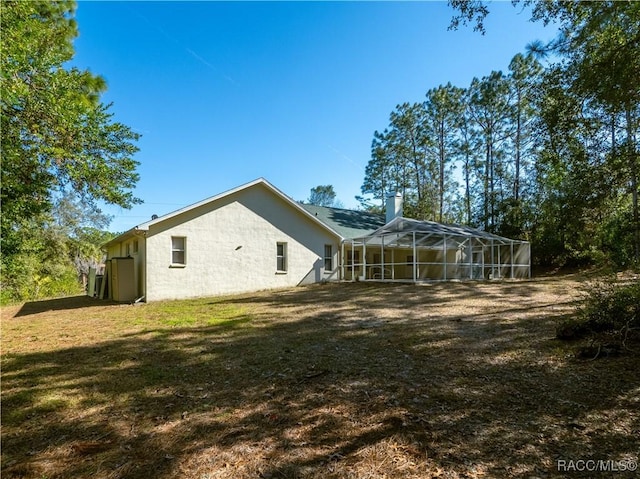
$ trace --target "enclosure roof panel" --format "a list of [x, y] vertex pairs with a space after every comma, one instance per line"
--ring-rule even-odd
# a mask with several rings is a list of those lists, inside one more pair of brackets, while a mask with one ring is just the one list
[[397, 217], [388, 223], [367, 235], [364, 235], [360, 238], [379, 236], [392, 233], [416, 233], [454, 236], [468, 238], [477, 238], [505, 243], [518, 242], [524, 242], [519, 240], [514, 240], [500, 236], [478, 229], [467, 226], [457, 225], [448, 225], [430, 221], [422, 221], [401, 217]]

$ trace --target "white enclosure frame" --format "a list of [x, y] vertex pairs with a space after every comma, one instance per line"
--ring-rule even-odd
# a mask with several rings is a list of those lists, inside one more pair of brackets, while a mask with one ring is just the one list
[[453, 226], [398, 217], [369, 235], [363, 237], [344, 240], [341, 246], [340, 264], [341, 276], [344, 280], [359, 281], [389, 281], [414, 282], [460, 280], [529, 279], [531, 275], [530, 242], [510, 239], [465, 226]]

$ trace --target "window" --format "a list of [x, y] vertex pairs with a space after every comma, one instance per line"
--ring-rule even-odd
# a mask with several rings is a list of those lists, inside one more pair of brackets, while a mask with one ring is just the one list
[[333, 270], [333, 262], [332, 245], [328, 244], [324, 246], [324, 268], [325, 272], [329, 272]]
[[172, 250], [171, 261], [172, 265], [186, 265], [186, 237], [171, 237]]
[[277, 272], [287, 272], [287, 263], [286, 259], [287, 249], [287, 243], [278, 242], [276, 250], [277, 268]]
[[130, 243], [127, 242], [125, 245], [125, 256], [130, 256], [131, 252]]
[[137, 239], [136, 238], [133, 242], [133, 253], [136, 254], [139, 252], [139, 243]]

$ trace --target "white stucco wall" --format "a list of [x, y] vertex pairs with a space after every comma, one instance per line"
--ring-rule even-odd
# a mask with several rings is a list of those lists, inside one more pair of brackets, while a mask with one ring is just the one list
[[[146, 239], [146, 301], [215, 295], [291, 286], [306, 283], [337, 279], [339, 239], [269, 190], [261, 183], [150, 226]], [[174, 267], [171, 263], [171, 236], [186, 236], [186, 266]], [[276, 245], [279, 241], [287, 244], [287, 272], [283, 274], [276, 271]], [[331, 244], [333, 249], [333, 272], [324, 272], [324, 244]]]

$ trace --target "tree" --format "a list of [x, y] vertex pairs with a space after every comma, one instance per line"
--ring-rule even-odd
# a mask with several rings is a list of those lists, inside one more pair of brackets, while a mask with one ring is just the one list
[[514, 118], [514, 132], [513, 143], [514, 153], [514, 168], [513, 197], [516, 203], [520, 203], [521, 189], [521, 176], [527, 159], [533, 156], [532, 147], [534, 143], [532, 128], [534, 116], [534, 111], [532, 103], [534, 90], [538, 87], [542, 67], [532, 55], [516, 54], [509, 64], [509, 84], [511, 91], [512, 110]]
[[406, 214], [417, 218], [434, 219], [437, 215], [437, 190], [436, 186], [437, 160], [428, 150], [431, 142], [426, 133], [424, 103], [405, 103], [396, 106], [395, 110], [391, 112], [388, 127], [383, 133], [375, 131], [371, 150], [372, 156], [366, 168], [362, 190], [363, 194], [371, 194], [380, 201], [383, 209], [387, 194], [394, 192], [401, 192], [404, 199], [404, 210]]
[[[371, 147], [371, 157], [365, 169], [365, 176], [361, 188], [361, 192], [365, 195], [370, 194], [375, 199], [380, 201], [379, 210], [384, 212], [386, 195], [389, 191], [391, 165], [392, 163], [391, 153], [387, 147], [388, 141], [388, 131], [386, 130], [382, 133], [375, 131]], [[359, 197], [359, 200], [365, 209], [369, 210], [376, 207], [370, 205], [365, 197]]]
[[[627, 184], [626, 191], [619, 194], [629, 196], [630, 201], [615, 202], [630, 205], [629, 224], [632, 231], [632, 241], [631, 246], [636, 264], [640, 263], [640, 226], [639, 197], [640, 154], [638, 146], [638, 131], [640, 127], [640, 66], [640, 3], [633, 1], [578, 2], [539, 0], [513, 0], [513, 4], [520, 3], [532, 7], [532, 20], [547, 23], [554, 21], [560, 25], [560, 35], [547, 46], [537, 43], [535, 50], [542, 53], [553, 52], [564, 61], [554, 68], [570, 79], [565, 87], [578, 96], [584, 108], [578, 114], [589, 116], [599, 122], [606, 114], [609, 134], [603, 145], [600, 127], [592, 131], [595, 136], [586, 139], [589, 145], [596, 145], [601, 152], [600, 158], [607, 161], [609, 175], [624, 177]], [[452, 20], [451, 27], [456, 29], [460, 24], [475, 23], [474, 29], [484, 32], [483, 21], [490, 12], [483, 1], [450, 0], [449, 4], [458, 12]], [[591, 162], [586, 165], [596, 170], [603, 165]], [[620, 135], [624, 138], [622, 142], [617, 141]], [[603, 146], [609, 149], [605, 152], [601, 151]]]
[[485, 31], [484, 24], [484, 20], [489, 13], [489, 10], [482, 0], [449, 0], [449, 5], [459, 12], [459, 13], [452, 18], [449, 29], [457, 29], [461, 24], [466, 25], [470, 23], [474, 23], [474, 31], [478, 31], [484, 35]]
[[478, 152], [481, 142], [477, 129], [474, 126], [470, 110], [470, 91], [467, 89], [462, 91], [461, 104], [461, 109], [458, 120], [458, 133], [455, 145], [455, 154], [458, 162], [462, 164], [464, 183], [463, 204], [464, 202], [464, 222], [469, 225], [473, 225], [472, 204], [472, 178], [473, 172], [478, 170]]
[[320, 185], [311, 189], [311, 193], [309, 198], [308, 203], [312, 205], [329, 207], [334, 206], [336, 198], [336, 194], [332, 185]]
[[452, 176], [450, 170], [453, 166], [454, 150], [463, 111], [465, 107], [463, 103], [463, 89], [455, 87], [449, 83], [445, 86], [441, 86], [429, 90], [426, 95], [426, 100], [424, 104], [425, 118], [425, 135], [431, 139], [428, 147], [437, 164], [437, 196], [438, 208], [437, 221], [442, 222], [445, 218], [445, 202], [452, 203], [452, 185], [448, 180]]
[[386, 147], [389, 155], [393, 158], [392, 179], [391, 189], [385, 193], [401, 192], [404, 198], [404, 210], [408, 215], [418, 218], [425, 218], [434, 219], [437, 209], [436, 205], [437, 191], [434, 187], [436, 175], [436, 162], [434, 157], [430, 156], [428, 150], [430, 142], [425, 126], [426, 119], [424, 105], [420, 103], [405, 103], [396, 106], [391, 114]]
[[613, 136], [611, 146], [612, 153], [623, 160], [617, 166], [626, 177], [631, 200], [634, 258], [636, 263], [640, 263], [640, 219], [638, 199], [640, 188], [638, 177], [640, 173], [640, 154], [638, 150], [637, 135], [640, 124], [640, 85], [638, 81], [640, 77], [640, 5], [636, 2], [586, 2], [576, 5], [539, 5], [534, 12], [543, 20], [560, 17], [563, 21], [562, 40], [555, 48], [569, 58], [569, 67], [575, 68], [577, 72], [573, 86], [580, 95], [593, 101], [610, 113], [614, 130], [616, 118], [619, 114], [623, 127], [624, 143], [618, 148]]
[[68, 260], [72, 262], [76, 269], [79, 276], [87, 277], [89, 267], [96, 267], [101, 263], [103, 256], [100, 246], [117, 235], [105, 231], [112, 218], [84, 203], [82, 199], [71, 193], [67, 192], [55, 201], [52, 212], [52, 221], [45, 225], [46, 229], [60, 238], [65, 244], [68, 255]]
[[22, 254], [30, 255], [36, 250], [41, 251], [46, 245], [33, 246], [38, 237], [32, 233], [50, 222], [55, 198], [67, 191], [79, 196], [87, 207], [95, 209], [100, 201], [128, 208], [139, 201], [131, 192], [139, 177], [136, 171], [138, 164], [132, 157], [138, 151], [134, 143], [140, 136], [122, 123], [114, 122], [108, 105], [101, 103], [100, 98], [106, 87], [105, 80], [88, 72], [64, 66], [73, 58], [73, 40], [77, 35], [77, 27], [74, 19], [75, 1], [5, 1], [2, 5], [2, 40], [0, 48], [1, 146], [2, 151], [1, 228], [3, 245], [2, 250], [3, 286], [9, 270], [20, 274], [20, 268], [8, 267]]
[[508, 125], [511, 114], [509, 99], [508, 83], [501, 71], [494, 71], [481, 79], [474, 78], [469, 89], [470, 97], [470, 115], [480, 132], [483, 146], [485, 159], [484, 164], [478, 172], [482, 179], [483, 187], [483, 210], [482, 221], [486, 230], [494, 233], [497, 228], [497, 204], [502, 192], [501, 185], [505, 177], [506, 172], [501, 162], [504, 155], [503, 145], [509, 136]]
[[[538, 117], [536, 123], [538, 157], [536, 167], [536, 191], [533, 197], [532, 209], [535, 213], [532, 233], [537, 256], [546, 262], [560, 263], [569, 262], [586, 262], [601, 258], [605, 253], [619, 265], [629, 265], [633, 255], [623, 253], [632, 243], [632, 236], [620, 230], [632, 224], [628, 217], [620, 213], [629, 202], [623, 199], [628, 196], [625, 190], [625, 179], [619, 164], [623, 159], [612, 151], [615, 133], [611, 129], [611, 115], [603, 108], [596, 108], [573, 88], [575, 70], [556, 65], [545, 73], [535, 105]], [[613, 228], [616, 232], [617, 245], [611, 243]]]
[[100, 200], [127, 208], [138, 202], [131, 191], [138, 179], [137, 162], [131, 158], [137, 149], [133, 143], [139, 136], [126, 126], [112, 121], [109, 105], [100, 104], [99, 98], [105, 87], [104, 80], [88, 72], [63, 66], [73, 57], [72, 39], [78, 34], [73, 16], [75, 4], [69, 1], [35, 2], [6, 1], [2, 6], [3, 28], [0, 87], [2, 102], [2, 179], [3, 233], [7, 232], [20, 218], [51, 210], [54, 192], [66, 189], [72, 190], [81, 195], [89, 202]]

